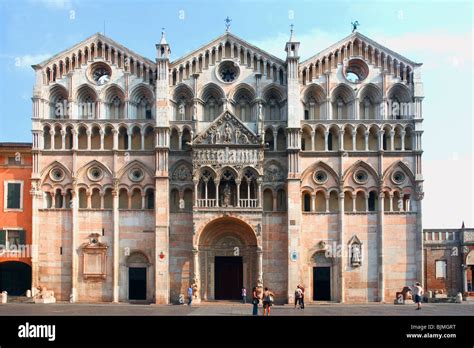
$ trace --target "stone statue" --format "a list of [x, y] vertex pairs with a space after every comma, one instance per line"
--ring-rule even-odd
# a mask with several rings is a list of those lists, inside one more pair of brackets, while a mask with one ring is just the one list
[[231, 202], [231, 190], [229, 184], [227, 184], [224, 186], [223, 193], [223, 206], [226, 207], [230, 206]]
[[217, 129], [215, 133], [215, 142], [213, 143], [217, 144], [220, 143], [221, 139], [221, 135], [219, 130]]
[[224, 143], [231, 143], [232, 141], [232, 128], [230, 127], [228, 123], [227, 122], [224, 128]]
[[240, 129], [236, 128], [235, 132], [235, 136], [236, 140], [235, 143], [238, 144], [239, 142], [239, 140], [241, 133]]
[[361, 262], [361, 253], [360, 246], [357, 244], [353, 244], [351, 247], [351, 262], [352, 266], [359, 266]]
[[356, 31], [358, 27], [359, 26], [360, 26], [359, 22], [357, 20], [353, 22], [351, 22], [352, 28], [352, 32]]
[[55, 303], [56, 301], [55, 297], [54, 296], [54, 292], [51, 290], [47, 290], [47, 288], [42, 286], [38, 286], [36, 289], [36, 293], [34, 296], [34, 302], [37, 303]]

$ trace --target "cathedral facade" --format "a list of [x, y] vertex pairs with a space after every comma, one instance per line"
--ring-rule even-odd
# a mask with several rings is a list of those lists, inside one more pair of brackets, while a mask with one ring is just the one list
[[423, 279], [421, 134], [423, 91], [419, 65], [357, 32], [301, 62], [298, 42], [292, 32], [285, 47], [286, 59], [282, 60], [228, 32], [179, 59], [170, 60], [171, 50], [164, 33], [156, 47], [156, 59], [149, 60], [99, 33], [33, 67], [37, 75], [33, 93], [32, 240], [38, 247], [31, 258], [33, 286], [43, 285], [55, 292], [57, 299], [84, 302], [129, 302], [178, 303], [184, 301], [189, 285], [194, 289], [195, 301], [239, 299], [241, 289], [262, 285], [273, 290], [278, 303], [292, 302], [295, 288], [300, 283], [306, 288], [306, 301], [349, 302], [393, 301], [396, 291]]

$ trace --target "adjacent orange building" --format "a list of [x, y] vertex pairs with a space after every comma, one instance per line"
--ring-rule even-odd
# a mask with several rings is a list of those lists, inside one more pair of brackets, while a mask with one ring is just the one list
[[31, 288], [32, 220], [32, 205], [30, 192], [31, 186], [32, 160], [31, 143], [0, 143], [0, 291], [5, 291], [14, 296], [25, 295], [26, 291]]

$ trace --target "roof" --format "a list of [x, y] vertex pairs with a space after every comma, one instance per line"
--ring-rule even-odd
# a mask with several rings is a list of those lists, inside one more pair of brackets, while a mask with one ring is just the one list
[[299, 64], [304, 65], [310, 62], [315, 60], [318, 56], [323, 56], [330, 53], [341, 46], [344, 43], [352, 40], [356, 38], [370, 44], [375, 47], [379, 48], [379, 49], [384, 51], [390, 55], [413, 66], [421, 66], [423, 63], [418, 63], [411, 60], [395, 52], [373, 40], [360, 33], [356, 31], [321, 51], [302, 62]]
[[68, 52], [77, 50], [81, 48], [85, 43], [94, 39], [100, 40], [101, 42], [106, 43], [117, 48], [124, 52], [128, 53], [130, 55], [137, 57], [141, 59], [153, 67], [155, 64], [155, 62], [133, 51], [119, 43], [108, 37], [98, 32], [97, 32], [71, 47], [68, 48], [60, 52], [38, 64], [32, 65], [33, 69], [37, 70], [43, 68], [51, 62]]

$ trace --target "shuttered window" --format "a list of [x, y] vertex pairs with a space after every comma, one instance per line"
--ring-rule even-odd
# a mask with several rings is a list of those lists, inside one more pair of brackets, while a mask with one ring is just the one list
[[22, 209], [22, 183], [16, 183], [8, 182], [6, 186], [7, 186], [6, 195], [7, 193], [6, 202], [6, 209]]

